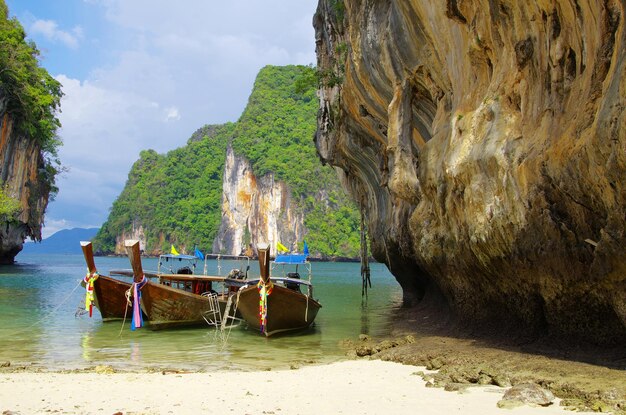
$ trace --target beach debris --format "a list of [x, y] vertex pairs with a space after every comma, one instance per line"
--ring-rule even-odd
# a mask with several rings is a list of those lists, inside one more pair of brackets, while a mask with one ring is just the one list
[[521, 383], [512, 387], [506, 391], [503, 397], [496, 405], [500, 408], [512, 408], [523, 405], [536, 406], [548, 406], [552, 404], [555, 398], [552, 392], [535, 383]]
[[193, 373], [192, 371], [180, 369], [171, 368], [161, 369], [161, 374], [164, 375], [172, 374], [176, 375], [181, 374], [186, 374]]
[[115, 371], [113, 367], [108, 365], [98, 365], [94, 367], [94, 372], [98, 374], [110, 374], [115, 373]]
[[460, 393], [462, 393], [466, 391], [470, 385], [466, 383], [461, 383], [449, 382], [451, 383], [446, 383], [444, 386], [444, 390], [447, 391], [452, 391]]

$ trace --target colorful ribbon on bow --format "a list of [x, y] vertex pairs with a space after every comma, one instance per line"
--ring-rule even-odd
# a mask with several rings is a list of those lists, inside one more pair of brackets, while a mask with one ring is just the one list
[[267, 303], [267, 297], [272, 293], [273, 289], [273, 284], [270, 280], [266, 285], [261, 279], [257, 285], [260, 296], [259, 310], [260, 320], [260, 330], [262, 333], [266, 333], [267, 315], [268, 310]]
[[89, 317], [92, 317], [93, 307], [95, 301], [94, 292], [94, 282], [98, 279], [99, 275], [96, 270], [93, 274], [88, 271], [83, 281], [85, 284], [86, 293], [85, 296], [85, 310], [89, 312]]
[[141, 290], [148, 281], [144, 274], [140, 282], [134, 282], [132, 287], [133, 297], [133, 312], [131, 324], [131, 330], [133, 331], [139, 328], [143, 327], [143, 320], [140, 305], [141, 294]]

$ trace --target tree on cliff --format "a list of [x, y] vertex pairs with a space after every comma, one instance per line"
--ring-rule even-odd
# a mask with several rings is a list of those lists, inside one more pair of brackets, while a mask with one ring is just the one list
[[56, 133], [61, 124], [56, 115], [60, 108], [60, 101], [62, 96], [61, 85], [44, 68], [40, 67], [38, 59], [40, 53], [34, 42], [26, 39], [26, 34], [20, 23], [14, 18], [9, 18], [9, 12], [4, 0], [0, 0], [0, 112], [8, 114], [12, 118], [18, 134], [29, 139], [35, 140], [41, 148], [45, 164], [40, 170], [39, 179], [51, 190], [52, 196], [56, 191], [55, 178], [60, 169], [60, 163], [57, 152], [61, 142]]

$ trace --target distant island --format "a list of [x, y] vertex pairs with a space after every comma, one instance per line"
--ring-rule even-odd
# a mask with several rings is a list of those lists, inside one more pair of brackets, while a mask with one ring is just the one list
[[40, 242], [29, 242], [24, 244], [23, 249], [19, 254], [80, 254], [81, 250], [79, 242], [85, 240], [92, 240], [100, 229], [98, 228], [74, 228], [61, 230]]
[[315, 134], [318, 106], [315, 69], [307, 66], [268, 66], [259, 71], [246, 108], [237, 122], [218, 125], [205, 125], [192, 134], [185, 146], [160, 154], [153, 150], [143, 150], [130, 171], [124, 188], [111, 207], [110, 213], [93, 242], [96, 254], [112, 254], [125, 255], [123, 240], [140, 239], [147, 255], [157, 255], [169, 251], [172, 244], [182, 251], [193, 252], [196, 246], [203, 251], [234, 255], [243, 254], [254, 255], [254, 247], [260, 240], [274, 245], [279, 241], [292, 249], [303, 249], [303, 240], [307, 241], [312, 257], [326, 259], [338, 257], [358, 258], [360, 251], [360, 209], [347, 197], [335, 170], [320, 163], [312, 138]]

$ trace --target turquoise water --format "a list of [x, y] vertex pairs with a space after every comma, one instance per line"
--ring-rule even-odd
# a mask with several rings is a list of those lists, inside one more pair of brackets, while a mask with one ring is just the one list
[[[86, 271], [82, 255], [21, 255], [17, 256], [18, 264], [11, 266], [0, 266], [0, 363], [10, 361], [12, 365], [25, 364], [55, 369], [69, 369], [97, 365], [110, 365], [119, 369], [156, 368], [183, 368], [195, 370], [281, 368], [300, 363], [322, 363], [341, 359], [345, 352], [338, 344], [344, 339], [355, 339], [361, 332], [375, 336], [388, 334], [391, 312], [401, 305], [401, 289], [383, 264], [371, 264], [373, 288], [366, 303], [362, 305], [359, 263], [313, 263], [314, 294], [323, 306], [312, 329], [302, 333], [266, 338], [242, 325], [222, 334], [209, 327], [162, 331], [139, 330], [131, 332], [128, 321], [103, 322], [96, 308], [92, 318], [75, 313], [84, 302], [84, 289], [78, 285]], [[128, 258], [96, 257], [96, 265], [101, 273], [107, 274], [110, 269], [129, 268]], [[157, 270], [157, 259], [143, 259], [144, 270]], [[208, 273], [217, 273], [217, 261], [209, 261]], [[251, 262], [251, 273], [258, 276], [258, 263]], [[222, 275], [232, 266], [222, 262]]]

